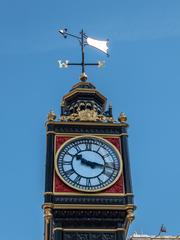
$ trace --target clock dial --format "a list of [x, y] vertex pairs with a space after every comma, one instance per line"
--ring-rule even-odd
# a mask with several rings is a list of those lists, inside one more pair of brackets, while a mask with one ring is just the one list
[[56, 160], [55, 164], [57, 173], [62, 180], [69, 186], [78, 190], [91, 192], [98, 191], [102, 190], [111, 186], [119, 177], [121, 173], [122, 167], [122, 162], [120, 153], [116, 149], [113, 145], [106, 140], [98, 137], [92, 137], [89, 136], [85, 137], [78, 137], [71, 139], [61, 146], [56, 155]]

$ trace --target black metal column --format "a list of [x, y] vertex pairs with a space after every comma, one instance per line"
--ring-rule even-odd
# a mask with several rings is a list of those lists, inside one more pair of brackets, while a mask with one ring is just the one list
[[48, 133], [47, 136], [47, 142], [46, 159], [46, 165], [45, 170], [46, 168], [45, 177], [45, 192], [52, 192], [53, 188], [53, 178], [54, 162], [54, 134], [52, 133]]
[[116, 240], [125, 240], [126, 239], [126, 235], [124, 231], [120, 230], [118, 230], [116, 234]]
[[122, 153], [123, 163], [124, 161], [123, 169], [124, 167], [123, 171], [125, 183], [125, 192], [128, 193], [132, 193], [132, 186], [131, 175], [130, 164], [128, 148], [128, 142], [127, 140], [128, 136], [126, 134], [127, 134], [125, 126], [124, 128], [123, 126], [122, 131], [125, 134], [123, 135], [121, 137], [121, 141]]
[[63, 240], [63, 233], [62, 228], [54, 228], [53, 240]]

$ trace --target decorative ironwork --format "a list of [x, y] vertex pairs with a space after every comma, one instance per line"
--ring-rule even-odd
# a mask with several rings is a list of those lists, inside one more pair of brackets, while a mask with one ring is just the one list
[[[81, 81], [85, 81], [87, 80], [87, 76], [85, 73], [85, 67], [88, 66], [96, 66], [100, 68], [104, 66], [105, 62], [106, 61], [99, 61], [96, 63], [86, 63], [85, 60], [85, 56], [84, 47], [87, 45], [93, 46], [94, 47], [104, 52], [109, 56], [107, 52], [108, 47], [106, 46], [104, 51], [101, 47], [99, 48], [98, 46], [96, 47], [96, 44], [100, 43], [99, 42], [104, 44], [106, 45], [108, 41], [100, 41], [93, 39], [88, 38], [88, 36], [84, 33], [83, 28], [81, 31], [79, 36], [72, 34], [67, 31], [67, 28], [66, 28], [62, 30], [59, 30], [59, 32], [64, 38], [68, 38], [66, 37], [70, 36], [77, 39], [78, 39], [81, 47], [81, 56], [82, 60], [81, 63], [71, 63], [67, 60], [58, 60], [59, 66], [61, 68], [66, 68], [69, 66], [81, 66], [82, 69], [80, 79]], [[94, 43], [95, 41], [95, 45]]]
[[69, 115], [62, 115], [60, 118], [61, 121], [76, 121], [97, 122], [95, 121], [104, 122], [115, 123], [116, 121], [110, 116], [106, 116], [102, 114], [98, 114], [96, 110], [84, 109], [86, 110], [77, 111], [77, 113], [73, 113]]

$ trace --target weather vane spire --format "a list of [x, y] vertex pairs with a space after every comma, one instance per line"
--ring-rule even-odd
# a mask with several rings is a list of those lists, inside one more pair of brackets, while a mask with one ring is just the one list
[[103, 67], [105, 62], [103, 61], [99, 61], [96, 63], [86, 63], [85, 60], [85, 56], [84, 49], [86, 45], [88, 45], [96, 48], [100, 50], [109, 56], [108, 52], [108, 48], [107, 43], [108, 45], [108, 40], [102, 41], [91, 38], [90, 38], [85, 34], [83, 30], [82, 29], [79, 36], [69, 33], [66, 28], [62, 30], [59, 30], [59, 33], [65, 38], [67, 38], [69, 36], [73, 37], [79, 40], [80, 45], [81, 47], [81, 51], [82, 59], [81, 63], [72, 63], [67, 60], [63, 61], [62, 60], [58, 60], [59, 66], [61, 68], [66, 68], [69, 66], [75, 65], [76, 66], [81, 66], [82, 70], [80, 78], [81, 81], [85, 81], [87, 80], [87, 76], [85, 72], [85, 67], [88, 66], [94, 66]]

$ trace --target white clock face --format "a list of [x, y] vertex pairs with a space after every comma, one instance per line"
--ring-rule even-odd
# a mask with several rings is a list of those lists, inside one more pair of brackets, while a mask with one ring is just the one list
[[102, 190], [110, 186], [117, 180], [121, 173], [122, 165], [121, 157], [119, 153], [112, 144], [105, 140], [101, 138], [87, 136], [89, 137], [77, 137], [70, 140], [65, 143], [59, 150], [56, 155], [56, 169], [57, 173], [64, 182], [73, 188], [78, 190], [91, 192], [98, 191]]

